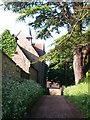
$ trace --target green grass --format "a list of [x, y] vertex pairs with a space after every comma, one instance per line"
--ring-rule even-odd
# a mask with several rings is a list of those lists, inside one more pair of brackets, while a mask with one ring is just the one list
[[2, 86], [2, 108], [3, 116], [3, 120], [7, 120], [9, 119], [14, 120], [12, 119], [18, 120], [26, 115], [26, 113], [28, 109], [30, 110], [35, 103], [35, 102], [39, 101], [37, 100], [40, 99], [41, 96], [45, 94], [45, 89], [40, 86], [40, 85], [35, 82], [31, 80], [24, 80], [20, 82], [21, 81], [16, 81], [8, 79], [4, 80], [3, 79]]
[[90, 83], [89, 85], [90, 81], [89, 83], [90, 77], [89, 79], [87, 78], [83, 78], [85, 79], [81, 80], [81, 82], [77, 85], [70, 86], [64, 89], [64, 95], [71, 101], [76, 104], [76, 107], [77, 105], [80, 109], [80, 110], [86, 118], [90, 118], [90, 109], [89, 111], [90, 105], [90, 94], [89, 87]]

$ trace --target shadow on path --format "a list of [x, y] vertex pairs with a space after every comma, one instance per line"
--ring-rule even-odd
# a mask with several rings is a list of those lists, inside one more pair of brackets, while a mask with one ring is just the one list
[[69, 101], [63, 96], [54, 96], [46, 95], [42, 97], [35, 105], [27, 116], [28, 120], [34, 118], [85, 118], [81, 115], [80, 111], [76, 108], [76, 106]]

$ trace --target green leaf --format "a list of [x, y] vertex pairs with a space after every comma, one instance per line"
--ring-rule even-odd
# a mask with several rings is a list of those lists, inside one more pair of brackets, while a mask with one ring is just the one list
[[16, 50], [17, 45], [16, 41], [12, 35], [11, 35], [9, 30], [6, 30], [2, 33], [0, 43], [0, 48], [2, 48], [2, 51], [6, 54], [7, 54], [11, 59]]

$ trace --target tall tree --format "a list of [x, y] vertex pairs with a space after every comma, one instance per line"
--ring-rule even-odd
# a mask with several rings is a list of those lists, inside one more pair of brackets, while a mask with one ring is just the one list
[[[21, 14], [19, 18], [17, 19], [21, 20], [25, 20], [26, 17], [28, 17], [32, 16], [34, 21], [29, 23], [37, 32], [37, 38], [46, 39], [52, 36], [52, 32], [55, 31], [60, 34], [59, 27], [64, 26], [66, 26], [69, 34], [63, 37], [63, 39], [58, 39], [60, 40], [58, 45], [56, 45], [55, 50], [55, 52], [53, 56], [59, 52], [60, 56], [64, 58], [65, 61], [67, 57], [68, 58], [72, 58], [70, 56], [70, 53], [72, 57], [73, 55], [73, 62], [75, 78], [75, 83], [77, 84], [82, 77], [84, 76], [85, 72], [83, 72], [84, 64], [85, 66], [85, 61], [90, 51], [89, 44], [89, 38], [85, 37], [84, 34], [82, 36], [82, 31], [84, 26], [90, 21], [90, 3], [84, 2], [85, 3], [79, 2], [45, 2], [47, 3], [41, 2], [29, 2], [23, 3], [18, 2], [20, 3], [7, 3], [5, 4], [6, 8], [11, 9], [15, 12], [19, 12]], [[90, 33], [86, 33], [89, 35]], [[87, 40], [85, 39], [87, 38]]]

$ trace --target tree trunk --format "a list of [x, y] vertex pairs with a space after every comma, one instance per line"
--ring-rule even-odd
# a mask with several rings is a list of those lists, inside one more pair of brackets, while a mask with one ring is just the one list
[[78, 49], [79, 50], [74, 50], [73, 59], [73, 65], [74, 71], [75, 81], [76, 86], [77, 85], [79, 81], [83, 76], [83, 72], [82, 59], [82, 55], [80, 50]]
[[87, 45], [80, 47], [82, 48], [78, 47], [75, 49], [74, 48], [73, 57], [73, 66], [74, 70], [75, 84], [77, 85], [80, 80], [81, 79], [83, 79], [81, 78], [85, 76], [87, 71], [89, 70], [90, 66], [90, 44], [87, 44]]
[[84, 46], [82, 50], [83, 56], [83, 72], [85, 76], [86, 74], [86, 73], [90, 67], [90, 43], [88, 43], [88, 44]]

